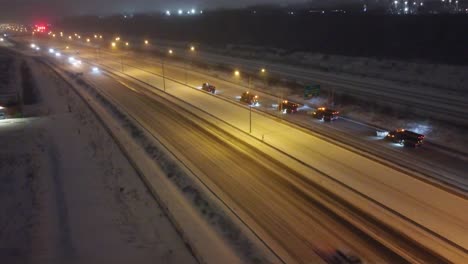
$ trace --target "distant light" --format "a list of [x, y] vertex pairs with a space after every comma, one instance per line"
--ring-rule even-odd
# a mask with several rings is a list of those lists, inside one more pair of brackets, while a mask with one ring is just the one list
[[88, 37], [86, 41], [89, 43], [90, 41], [90, 39]]
[[195, 14], [196, 10], [195, 9], [191, 9], [191, 13], [194, 14]]
[[115, 41], [120, 41], [120, 37], [116, 37], [118, 38], [115, 38]]
[[240, 76], [240, 72], [237, 70], [235, 70], [234, 75], [236, 76]]
[[40, 47], [36, 47], [36, 50], [39, 51], [40, 49]]
[[32, 47], [30, 48], [35, 48], [37, 46], [34, 44], [29, 45]]
[[99, 68], [97, 67], [92, 67], [92, 72], [95, 73], [99, 73]]
[[114, 42], [112, 42], [111, 45], [112, 47], [116, 47], [116, 43]]
[[179, 16], [180, 15], [184, 14], [183, 13], [183, 12], [180, 8], [178, 11]]
[[129, 43], [127, 42], [124, 44], [127, 46], [129, 46]]
[[50, 48], [49, 51], [49, 53], [54, 53], [55, 52], [54, 49]]
[[195, 51], [195, 47], [193, 46], [191, 46], [190, 49], [191, 51]]
[[72, 36], [67, 37], [71, 40], [72, 38]]
[[56, 57], [60, 57], [61, 55], [61, 53], [57, 52], [55, 53]]
[[147, 45], [150, 43], [148, 42], [150, 41], [146, 40], [143, 42]]
[[167, 12], [165, 12], [167, 16], [170, 16], [171, 14], [172, 13], [168, 10], [165, 11]]
[[171, 49], [170, 48], [168, 52], [170, 53], [168, 54], [173, 54], [173, 50]]
[[265, 67], [264, 69], [263, 67], [261, 70], [262, 73], [265, 73], [266, 71]]
[[72, 63], [75, 62], [75, 58], [74, 57], [70, 57], [69, 56], [68, 61]]
[[69, 49], [69, 46], [66, 46], [66, 49]]
[[52, 34], [52, 35], [55, 39], [56, 35], [56, 34]]
[[5, 40], [2, 38], [0, 38], [0, 42], [3, 42]]

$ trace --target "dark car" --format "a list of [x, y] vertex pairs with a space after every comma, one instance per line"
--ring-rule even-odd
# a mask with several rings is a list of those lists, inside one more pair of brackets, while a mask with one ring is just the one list
[[284, 113], [288, 113], [288, 114], [292, 113], [296, 113], [298, 110], [298, 104], [285, 100], [278, 105], [278, 110]]
[[259, 99], [258, 95], [253, 94], [248, 91], [245, 91], [241, 96], [241, 97], [240, 101], [244, 102], [250, 105], [257, 105], [259, 103], [258, 99]]
[[202, 90], [209, 92], [214, 94], [216, 90], [216, 87], [215, 86], [208, 83], [203, 83], [202, 86]]
[[385, 137], [389, 140], [393, 142], [398, 143], [405, 146], [406, 147], [417, 147], [422, 145], [425, 137], [424, 135], [413, 132], [408, 130], [402, 129], [398, 129], [387, 133], [389, 134]]
[[330, 121], [337, 120], [339, 117], [339, 112], [335, 110], [323, 107], [319, 107], [316, 111], [313, 112], [312, 116], [317, 119], [325, 121]]

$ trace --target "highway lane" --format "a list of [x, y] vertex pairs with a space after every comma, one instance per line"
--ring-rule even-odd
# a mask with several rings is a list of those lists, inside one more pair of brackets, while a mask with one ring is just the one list
[[[343, 119], [336, 121], [331, 124], [321, 122], [312, 118], [305, 113], [313, 108], [304, 108], [299, 115], [288, 116], [279, 114], [275, 107], [280, 98], [265, 93], [257, 92], [261, 99], [261, 105], [257, 108], [271, 114], [283, 118], [320, 133], [333, 137], [333, 133], [338, 134], [340, 138], [344, 138], [349, 142], [349, 138], [353, 139], [354, 145], [402, 165], [441, 180], [464, 190], [468, 190], [468, 179], [466, 173], [468, 167], [466, 159], [459, 158], [433, 147], [425, 147], [417, 150], [404, 148], [397, 145], [375, 137], [376, 128]], [[150, 76], [154, 74], [162, 74], [160, 61], [149, 57], [143, 57], [130, 53], [122, 56], [121, 52], [109, 52], [102, 50], [99, 54], [99, 62], [121, 71], [123, 65], [124, 72], [136, 74], [137, 70], [142, 70], [138, 75], [143, 80], [151, 82], [156, 80], [159, 76]], [[208, 80], [218, 87], [217, 95], [235, 101], [239, 101], [239, 96], [247, 89], [241, 85], [226, 81], [219, 80], [209, 76], [193, 72], [185, 73], [184, 67], [176, 67], [166, 61], [166, 76], [184, 82], [187, 76], [188, 84], [195, 87]], [[92, 60], [96, 59], [95, 51], [83, 48], [79, 55]], [[237, 80], [233, 78], [233, 82]]]
[[[255, 74], [261, 68], [266, 67], [270, 72], [289, 79], [301, 81], [307, 83], [319, 83], [326, 86], [335, 88], [336, 91], [350, 91], [356, 95], [366, 99], [371, 98], [383, 102], [410, 107], [419, 106], [423, 113], [437, 116], [443, 120], [452, 120], [467, 125], [465, 116], [468, 114], [468, 100], [458, 91], [428, 87], [418, 87], [409, 91], [405, 85], [397, 85], [389, 81], [366, 78], [359, 78], [354, 76], [343, 74], [340, 75], [331, 73], [276, 63], [268, 63], [260, 61], [232, 57], [208, 52], [199, 51], [199, 55], [192, 59], [207, 63], [208, 62], [214, 65], [223, 64], [234, 65]], [[183, 49], [171, 47], [182, 56], [188, 57]], [[166, 51], [167, 47], [159, 45], [155, 49]], [[437, 111], [433, 110], [437, 107]]]
[[[338, 206], [342, 211], [350, 210], [352, 206], [337, 203], [337, 199], [324, 192], [286, 167], [263, 156], [247, 145], [236, 143], [226, 144], [226, 142], [236, 142], [235, 139], [199, 120], [188, 121], [182, 110], [166, 102], [158, 102], [146, 95], [140, 93], [141, 89], [133, 84], [129, 86], [99, 78], [92, 78], [92, 82], [102, 88], [155, 133], [160, 138], [164, 138], [179, 150], [182, 155], [186, 156], [195, 167], [219, 188], [234, 205], [241, 208], [265, 230], [266, 235], [271, 237], [289, 252], [293, 258], [303, 263], [318, 263], [312, 251], [324, 258], [328, 258], [336, 248], [362, 256], [371, 263], [401, 263], [405, 262], [382, 248], [374, 241], [334, 215], [317, 203], [327, 199], [328, 206]], [[405, 244], [404, 239], [398, 238], [400, 246], [414, 250], [413, 254], [426, 262], [434, 259], [428, 255], [420, 254], [417, 246]], [[207, 127], [214, 136], [206, 133]]]
[[[132, 89], [105, 76], [86, 78], [92, 83], [107, 93], [158, 137], [163, 139], [185, 156], [190, 162], [209, 181], [220, 189], [233, 206], [238, 207], [261, 227], [266, 236], [270, 237], [290, 254], [293, 259], [300, 263], [321, 263], [323, 258], [330, 258], [334, 251], [338, 249], [362, 256], [369, 262], [404, 263], [404, 261], [362, 233], [349, 227], [347, 223], [317, 203], [316, 198], [297, 190], [304, 188], [315, 196], [325, 195], [288, 168], [267, 158], [248, 146], [238, 143], [235, 139], [200, 120], [189, 120], [181, 110], [167, 103], [150, 98], [139, 92], [142, 89], [132, 83]], [[298, 181], [294, 187], [289, 181]], [[205, 125], [214, 135], [207, 133]]]
[[[424, 182], [418, 181], [403, 171], [388, 167], [383, 164], [359, 155], [323, 140], [301, 130], [293, 129], [287, 125], [254, 112], [252, 117], [256, 120], [253, 134], [258, 137], [266, 135], [266, 142], [284, 151], [339, 181], [356, 190], [375, 201], [389, 208], [432, 232], [421, 237], [420, 230], [415, 232], [405, 226], [398, 226], [394, 219], [385, 219], [374, 212], [367, 212], [376, 218], [393, 226], [428, 247], [449, 257], [466, 256], [466, 221], [467, 217], [466, 212], [463, 208], [467, 208], [466, 200], [446, 192]], [[212, 96], [184, 87], [179, 84], [168, 81], [167, 86], [169, 92], [210, 112], [245, 130], [249, 124], [243, 117], [248, 116], [248, 110], [235, 105], [229, 104]], [[129, 73], [141, 78], [146, 78], [141, 72]], [[161, 87], [162, 81], [153, 80], [156, 86]], [[442, 237], [433, 237], [434, 233]]]

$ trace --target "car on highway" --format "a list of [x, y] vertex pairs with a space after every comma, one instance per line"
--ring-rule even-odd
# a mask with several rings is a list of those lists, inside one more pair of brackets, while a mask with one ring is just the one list
[[388, 133], [386, 137], [389, 140], [395, 143], [398, 143], [406, 147], [417, 147], [422, 145], [425, 137], [424, 135], [420, 134], [404, 129], [398, 129]]
[[312, 116], [317, 119], [324, 121], [330, 121], [337, 120], [339, 117], [339, 112], [333, 109], [328, 108], [324, 107], [318, 107], [317, 110], [312, 113]]
[[299, 105], [295, 103], [291, 102], [287, 100], [283, 100], [278, 106], [278, 110], [281, 112], [291, 114], [291, 113], [295, 113], [298, 111], [298, 107]]
[[203, 83], [201, 89], [207, 92], [209, 92], [213, 94], [215, 94], [216, 88], [215, 86], [208, 83]]
[[259, 104], [259, 96], [251, 93], [248, 90], [241, 95], [240, 101], [246, 103], [250, 105], [254, 105], [254, 106]]

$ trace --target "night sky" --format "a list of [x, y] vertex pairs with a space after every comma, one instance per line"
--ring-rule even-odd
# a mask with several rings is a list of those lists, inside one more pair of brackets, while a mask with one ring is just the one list
[[184, 9], [206, 9], [224, 7], [244, 7], [256, 4], [264, 4], [268, 3], [277, 4], [286, 4], [308, 2], [318, 3], [319, 5], [340, 2], [355, 2], [361, 0], [0, 0], [0, 21], [20, 18], [25, 19], [36, 19], [70, 15], [95, 14], [106, 14], [124, 12], [130, 13], [137, 12], [143, 12], [160, 11], [168, 9], [174, 10], [179, 8]]

